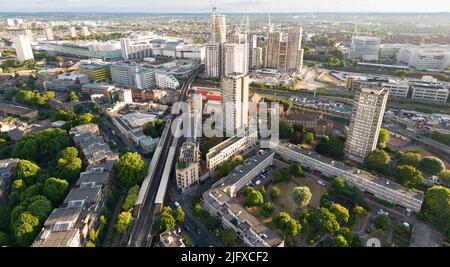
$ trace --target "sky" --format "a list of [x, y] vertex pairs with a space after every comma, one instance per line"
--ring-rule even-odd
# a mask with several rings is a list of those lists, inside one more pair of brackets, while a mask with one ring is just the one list
[[[220, 12], [275, 12], [367, 12], [450, 12], [450, 0], [340, 0], [217, 0], [217, 6]], [[211, 3], [215, 0], [0, 0], [1, 12], [146, 12], [150, 13], [157, 12], [208, 12], [211, 8]]]

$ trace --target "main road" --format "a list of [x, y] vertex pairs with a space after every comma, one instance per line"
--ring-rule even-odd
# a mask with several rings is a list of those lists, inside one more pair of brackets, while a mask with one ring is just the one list
[[[174, 137], [171, 131], [173, 121], [179, 114], [171, 114], [170, 118], [167, 122], [169, 123], [166, 134], [161, 137], [160, 144], [163, 146], [159, 155], [154, 154], [153, 157], [157, 157], [157, 161], [154, 167], [154, 171], [149, 168], [149, 185], [142, 184], [147, 187], [140, 190], [145, 190], [145, 194], [143, 194], [143, 199], [141, 204], [135, 206], [135, 213], [136, 217], [132, 226], [128, 242], [128, 246], [135, 247], [150, 246], [152, 240], [155, 235], [154, 222], [157, 217], [157, 213], [155, 209], [155, 200], [168, 155], [170, 147], [171, 147]], [[203, 68], [201, 64], [197, 69], [193, 71], [186, 82], [182, 85], [180, 95], [179, 101], [186, 101], [187, 94], [193, 81]]]

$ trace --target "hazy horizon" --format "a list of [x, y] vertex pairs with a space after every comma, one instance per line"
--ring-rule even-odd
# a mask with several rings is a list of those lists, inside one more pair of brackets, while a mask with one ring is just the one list
[[[450, 1], [436, 0], [429, 0], [425, 2], [420, 0], [316, 0], [312, 1], [308, 0], [219, 0], [216, 5], [221, 13], [263, 13], [267, 12], [280, 13], [444, 13], [450, 11]], [[175, 0], [164, 1], [156, 0], [128, 0], [127, 2], [116, 0], [5, 0], [0, 0], [2, 7], [1, 13], [36, 13], [57, 12], [80, 13], [208, 13], [211, 9], [211, 5], [209, 0], [199, 0], [195, 1]]]

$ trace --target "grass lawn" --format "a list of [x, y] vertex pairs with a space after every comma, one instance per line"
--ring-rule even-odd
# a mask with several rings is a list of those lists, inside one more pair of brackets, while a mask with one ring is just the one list
[[361, 239], [364, 247], [368, 239], [372, 238], [376, 238], [381, 241], [381, 246], [384, 247], [388, 246], [389, 242], [388, 237], [389, 239], [389, 233], [390, 229], [389, 229], [386, 231], [378, 230], [374, 228], [370, 234], [366, 237]]

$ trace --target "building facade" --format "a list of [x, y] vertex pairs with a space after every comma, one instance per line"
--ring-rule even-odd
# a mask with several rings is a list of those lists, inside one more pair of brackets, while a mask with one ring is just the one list
[[355, 93], [355, 97], [353, 109], [350, 121], [350, 125], [345, 146], [345, 153], [348, 158], [359, 162], [363, 162], [365, 157], [371, 152], [376, 149], [377, 143], [388, 96], [388, 90], [383, 88], [375, 87], [364, 87]]

